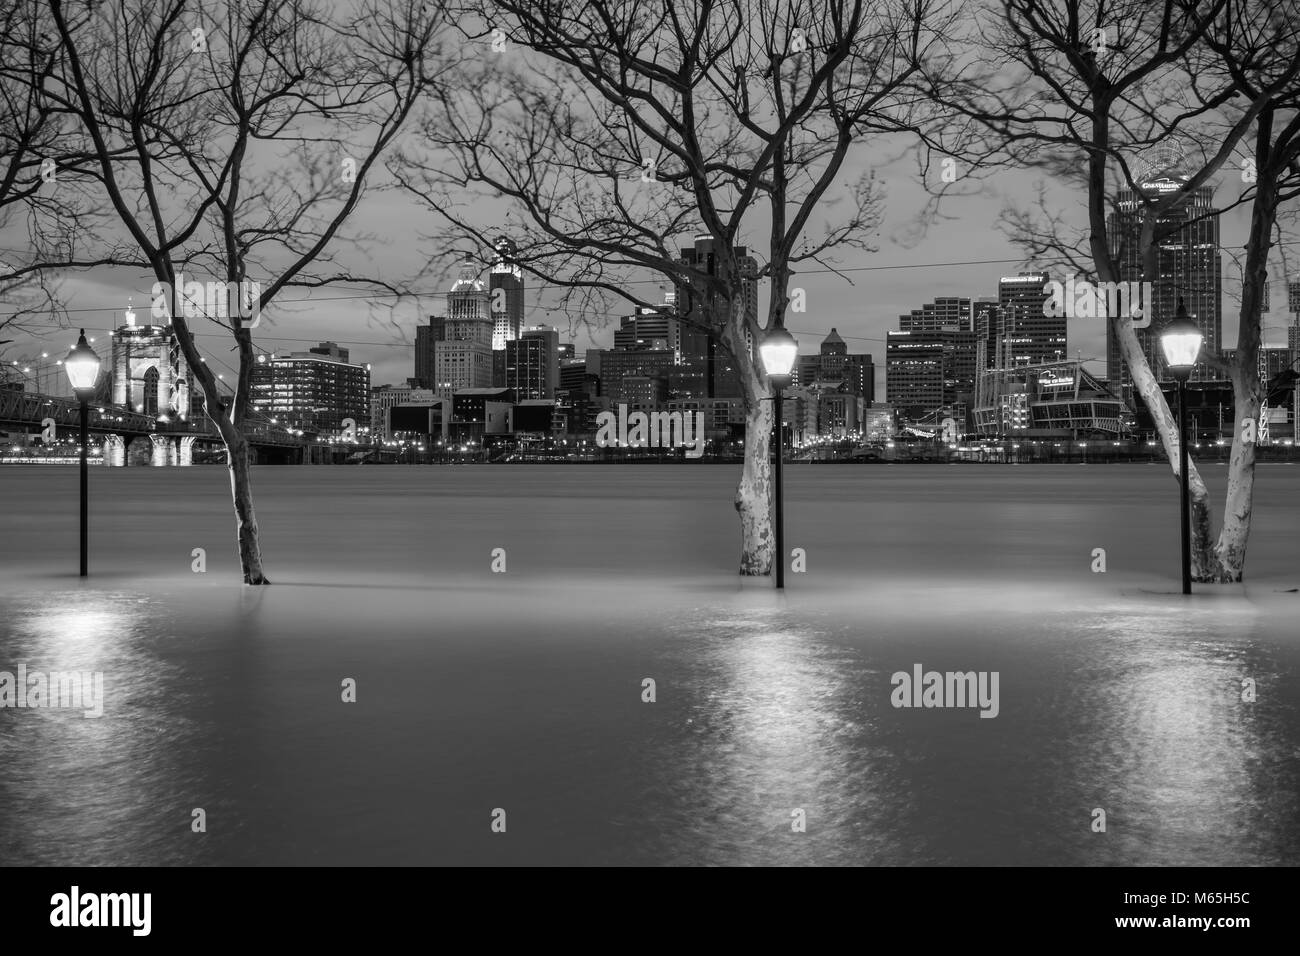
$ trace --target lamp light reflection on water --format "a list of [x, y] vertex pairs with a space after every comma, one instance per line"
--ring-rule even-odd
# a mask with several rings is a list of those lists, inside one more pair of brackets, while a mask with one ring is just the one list
[[93, 601], [81, 606], [67, 606], [79, 599], [79, 595], [62, 594], [53, 597], [50, 603], [32, 610], [19, 632], [26, 631], [33, 644], [31, 652], [42, 655], [57, 655], [74, 652], [80, 657], [112, 649], [115, 643], [114, 638], [128, 632], [130, 624], [136, 615], [133, 611], [135, 603], [112, 602], [106, 603], [102, 595], [95, 595]]

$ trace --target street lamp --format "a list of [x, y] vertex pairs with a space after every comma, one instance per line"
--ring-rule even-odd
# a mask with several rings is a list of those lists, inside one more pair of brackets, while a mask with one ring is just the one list
[[80, 577], [87, 577], [88, 571], [88, 401], [94, 390], [101, 363], [100, 356], [89, 346], [83, 328], [78, 341], [64, 360], [64, 367], [80, 405]]
[[783, 498], [782, 475], [783, 451], [783, 389], [791, 383], [791, 373], [798, 351], [797, 341], [782, 327], [777, 327], [767, 334], [760, 346], [761, 358], [770, 383], [773, 387], [776, 428], [775, 491], [775, 529], [774, 538], [776, 557], [776, 588], [783, 589], [785, 560], [783, 537]]
[[1180, 296], [1174, 319], [1167, 324], [1159, 336], [1168, 372], [1177, 382], [1178, 425], [1181, 495], [1180, 525], [1181, 529], [1182, 594], [1191, 594], [1190, 549], [1190, 505], [1186, 427], [1186, 384], [1198, 359], [1203, 340], [1203, 334], [1197, 325], [1187, 314], [1183, 300]]

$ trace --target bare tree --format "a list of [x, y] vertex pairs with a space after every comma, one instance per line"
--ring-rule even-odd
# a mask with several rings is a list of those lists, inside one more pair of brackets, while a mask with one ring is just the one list
[[1242, 198], [1249, 201], [1251, 218], [1246, 241], [1236, 347], [1227, 365], [1233, 383], [1235, 422], [1223, 521], [1213, 555], [1218, 565], [1210, 569], [1213, 578], [1224, 582], [1242, 580], [1251, 521], [1258, 427], [1265, 385], [1260, 376], [1259, 356], [1262, 344], [1262, 312], [1271, 249], [1279, 226], [1281, 209], [1300, 195], [1300, 23], [1295, 20], [1293, 7], [1278, 0], [1259, 0], [1248, 5], [1242, 0], [1232, 0], [1224, 15], [1207, 34], [1207, 46], [1218, 56], [1222, 69], [1248, 103], [1268, 97], [1244, 143], [1248, 155], [1241, 164], [1243, 181], [1248, 183]]
[[[1058, 201], [1040, 193], [1038, 214], [1016, 209], [1007, 219], [1031, 258], [1052, 253], [1106, 283], [1129, 279], [1124, 264], [1141, 263], [1142, 279], [1159, 284], [1161, 244], [1211, 213], [1180, 217], [1167, 215], [1223, 171], [1239, 171], [1234, 158], [1249, 136], [1270, 138], [1278, 102], [1293, 100], [1300, 68], [1296, 31], [1277, 10], [1262, 18], [1242, 0], [1172, 0], [1157, 6], [1138, 0], [1092, 0], [1064, 5], [1038, 0], [1007, 0], [970, 37], [1004, 59], [997, 70], [968, 64], [960, 81], [947, 76], [927, 87], [999, 143], [1006, 163], [1037, 168], [1084, 195], [1087, 228], [1074, 230]], [[1241, 432], [1235, 436], [1224, 526], [1217, 545], [1213, 537], [1209, 494], [1194, 465], [1190, 465], [1194, 578], [1200, 582], [1240, 581], [1248, 532], [1254, 448]], [[1239, 417], [1258, 414], [1259, 295], [1278, 204], [1260, 166], [1248, 252], [1237, 349], [1230, 364], [1219, 354], [1206, 354], [1204, 362], [1232, 376]], [[1178, 429], [1135, 331], [1134, 315], [1121, 309], [1107, 316], [1135, 389], [1150, 411], [1176, 479], [1178, 475]], [[1199, 157], [1185, 152], [1180, 187], [1157, 195], [1142, 190], [1136, 156], [1175, 144], [1207, 144]], [[1140, 227], [1135, 243], [1119, 214], [1121, 189]], [[1266, 147], [1264, 151], [1277, 164], [1266, 172], [1275, 183], [1286, 163]], [[1245, 193], [1226, 208], [1249, 201]]]
[[[654, 306], [633, 284], [638, 276], [653, 275], [679, 289], [684, 322], [715, 337], [737, 368], [746, 417], [745, 460], [735, 502], [741, 522], [741, 575], [766, 575], [772, 567], [770, 459], [773, 413], [757, 347], [769, 331], [783, 325], [796, 265], [809, 261], [831, 266], [836, 248], [870, 249], [882, 198], [879, 184], [869, 173], [845, 184], [846, 163], [856, 139], [920, 133], [931, 105], [906, 91], [905, 82], [942, 39], [943, 24], [930, 0], [795, 0], [704, 0], [693, 7], [664, 0], [543, 1], [469, 4], [458, 12], [460, 29], [482, 57], [462, 89], [437, 98], [423, 127], [426, 151], [407, 150], [392, 167], [403, 183], [447, 224], [438, 241], [458, 243], [457, 255], [480, 255], [503, 230], [519, 233], [518, 263], [524, 270], [566, 291], [563, 305], [589, 309], [610, 299]], [[713, 240], [712, 268], [696, 268], [680, 257], [680, 245], [701, 232]], [[768, 286], [766, 317], [746, 297], [746, 284], [756, 280]], [[505, 222], [489, 226], [483, 220], [494, 204], [505, 207]], [[759, 252], [752, 269], [741, 259], [738, 246]]]
[[[0, 232], [11, 227], [33, 207], [44, 213], [39, 219], [29, 216], [27, 221], [51, 223], [58, 235], [45, 238], [66, 244], [73, 234], [71, 224], [80, 223], [84, 229], [92, 225], [93, 211], [71, 205], [54, 184], [58, 172], [53, 157], [56, 152], [84, 163], [84, 153], [76, 157], [74, 124], [43, 98], [42, 87], [58, 68], [60, 43], [44, 31], [49, 25], [30, 0], [0, 0]], [[51, 277], [35, 274], [17, 274], [24, 260], [22, 251], [4, 249], [0, 261], [0, 345], [13, 341], [12, 336], [33, 337], [46, 331], [49, 316], [60, 314], [56, 288]]]
[[[133, 0], [74, 5], [51, 0], [44, 32], [59, 39], [58, 62], [50, 73], [29, 78], [45, 100], [74, 120], [94, 166], [60, 177], [60, 186], [112, 211], [121, 230], [113, 242], [93, 250], [44, 247], [19, 274], [105, 264], [143, 266], [156, 280], [153, 311], [170, 324], [228, 454], [243, 580], [249, 584], [266, 584], [250, 479], [250, 381], [256, 355], [252, 333], [260, 317], [286, 288], [373, 281], [334, 262], [344, 226], [360, 204], [372, 171], [407, 122], [422, 93], [447, 66], [435, 36], [435, 4], [362, 2], [342, 17], [315, 0], [233, 0], [229, 3]], [[239, 360], [231, 395], [223, 394], [195, 341], [194, 319], [211, 321], [229, 330]], [[178, 286], [178, 276], [189, 273], [238, 291], [237, 300], [193, 302]]]

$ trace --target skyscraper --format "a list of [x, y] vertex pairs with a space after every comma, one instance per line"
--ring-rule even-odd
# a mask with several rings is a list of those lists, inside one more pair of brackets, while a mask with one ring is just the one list
[[998, 367], [1000, 354], [999, 345], [1002, 334], [1001, 310], [997, 298], [979, 298], [973, 305], [973, 329], [976, 333], [978, 366], [981, 370]]
[[503, 350], [507, 341], [517, 340], [522, 333], [524, 314], [524, 280], [522, 271], [517, 262], [517, 245], [507, 237], [500, 237], [495, 244], [496, 257], [489, 271], [489, 290], [493, 325], [492, 350]]
[[681, 319], [677, 317], [675, 306], [666, 305], [656, 308], [641, 308], [637, 314], [624, 317], [619, 328], [614, 334], [614, 348], [637, 349], [667, 349], [673, 351], [680, 361], [682, 354], [683, 331]]
[[[735, 360], [713, 330], [722, 324], [722, 317], [708, 315], [706, 303], [697, 302], [693, 290], [684, 284], [676, 290], [676, 302], [684, 322], [682, 330], [682, 360], [688, 363], [700, 362], [704, 369], [709, 397], [736, 397], [740, 395], [740, 382]], [[748, 254], [746, 247], [736, 246], [734, 250], [741, 275], [740, 295], [747, 316], [758, 319], [758, 262]], [[681, 249], [679, 262], [710, 276], [718, 274], [717, 242], [711, 235], [696, 236], [692, 248]]]
[[976, 333], [972, 331], [939, 330], [930, 332], [887, 331], [886, 358], [886, 401], [900, 411], [904, 418], [921, 419], [941, 408], [963, 402], [970, 404], [974, 396], [976, 341]]
[[1288, 285], [1288, 310], [1292, 316], [1292, 321], [1288, 328], [1288, 347], [1294, 350], [1300, 350], [1300, 281], [1290, 281]]
[[476, 275], [476, 270], [472, 263], [466, 263], [447, 297], [447, 315], [443, 321], [443, 338], [435, 341], [434, 381], [432, 386], [438, 398], [451, 398], [456, 390], [466, 388], [486, 388], [492, 386], [492, 346], [493, 324], [489, 312], [490, 295]]
[[863, 398], [866, 407], [874, 403], [875, 373], [872, 355], [865, 353], [849, 353], [847, 345], [834, 327], [821, 344], [818, 354], [799, 355], [797, 362], [794, 380], [794, 385], [810, 387], [818, 383], [828, 383], [841, 385], [845, 391]]
[[[1117, 197], [1117, 210], [1110, 215], [1109, 228], [1113, 241], [1119, 244], [1118, 264], [1120, 281], [1151, 281], [1150, 325], [1135, 330], [1146, 360], [1159, 380], [1166, 380], [1158, 342], [1159, 329], [1175, 314], [1179, 297], [1204, 335], [1203, 354], [1212, 355], [1220, 352], [1222, 325], [1221, 295], [1222, 287], [1218, 211], [1213, 204], [1213, 187], [1203, 185], [1157, 219], [1156, 230], [1172, 228], [1172, 232], [1158, 242], [1156, 277], [1145, 276], [1140, 238], [1144, 214], [1144, 202], [1181, 189], [1190, 177], [1182, 171], [1179, 156], [1162, 153], [1143, 160], [1137, 171], [1138, 190], [1121, 190]], [[1133, 398], [1132, 374], [1123, 359], [1113, 330], [1107, 322], [1107, 375], [1112, 389], [1132, 406]], [[1191, 381], [1214, 380], [1218, 374], [1203, 363], [1194, 368]]]
[[632, 397], [652, 393], [662, 399], [667, 394], [667, 378], [677, 366], [673, 352], [666, 349], [611, 349], [607, 350], [589, 350], [586, 355], [588, 369], [599, 369], [600, 394], [614, 403], [637, 400]]
[[506, 342], [506, 387], [514, 390], [519, 400], [555, 398], [559, 383], [559, 362], [558, 358], [559, 334], [557, 329], [544, 326], [536, 326], [523, 331], [519, 339]]
[[414, 362], [414, 377], [419, 388], [433, 388], [435, 361], [435, 347], [438, 340], [445, 338], [445, 317], [431, 317], [428, 325], [417, 326], [416, 330]]
[[959, 297], [938, 297], [933, 302], [925, 304], [921, 309], [914, 310], [908, 315], [900, 316], [899, 331], [929, 332], [934, 331], [970, 331], [972, 327], [972, 299]]
[[1000, 347], [1007, 367], [1062, 360], [1067, 357], [1067, 320], [1064, 315], [1052, 317], [1044, 314], [1044, 306], [1051, 294], [1045, 288], [1050, 280], [1049, 274], [1035, 272], [1000, 278], [997, 319], [999, 324], [993, 336], [996, 345]]

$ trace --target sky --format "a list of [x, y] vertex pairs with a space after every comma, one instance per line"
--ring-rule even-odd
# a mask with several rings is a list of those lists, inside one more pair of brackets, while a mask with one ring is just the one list
[[[998, 226], [999, 213], [1009, 204], [1026, 205], [1035, 198], [1035, 173], [1011, 170], [991, 177], [976, 194], [945, 198], [943, 218], [915, 236], [916, 217], [927, 199], [914, 162], [891, 144], [862, 143], [853, 151], [843, 173], [846, 182], [871, 169], [885, 188], [885, 207], [874, 254], [846, 248], [835, 258], [844, 276], [832, 274], [812, 264], [790, 284], [807, 290], [807, 312], [786, 317], [803, 353], [814, 352], [829, 330], [835, 327], [853, 352], [871, 352], [876, 366], [876, 400], [884, 399], [885, 332], [898, 327], [898, 316], [940, 296], [996, 296], [999, 277], [1023, 271], [1022, 254]], [[422, 301], [392, 309], [390, 298], [361, 288], [287, 289], [253, 334], [258, 348], [281, 352], [301, 350], [328, 339], [351, 349], [351, 360], [372, 365], [372, 384], [401, 383], [412, 374], [415, 325], [442, 311], [442, 295], [455, 279], [454, 267], [439, 279], [421, 281]], [[406, 193], [372, 188], [346, 229], [350, 236], [365, 237], [364, 251], [345, 249], [341, 260], [368, 274], [396, 280], [418, 275], [442, 249], [426, 238], [443, 226]], [[143, 271], [103, 268], [59, 277], [62, 296], [75, 324], [106, 344], [108, 330], [121, 324], [129, 298], [145, 316], [153, 278]], [[525, 325], [555, 325], [580, 354], [590, 348], [610, 347], [618, 315], [631, 314], [631, 306], [616, 304], [593, 334], [558, 308], [559, 292], [527, 277]], [[1070, 319], [1068, 329], [1070, 355], [1083, 357], [1095, 373], [1104, 377], [1104, 321], [1096, 319]], [[0, 347], [4, 362], [31, 360], [48, 351], [50, 363], [71, 345], [76, 332], [57, 328], [51, 321], [45, 335]], [[1287, 323], [1284, 269], [1280, 263], [1271, 268], [1273, 309], [1265, 318], [1265, 344], [1285, 345]], [[213, 368], [233, 373], [228, 332], [210, 325], [197, 328], [200, 344]], [[1231, 347], [1236, 339], [1234, 296], [1241, 290], [1237, 266], [1224, 255], [1224, 344]], [[0, 256], [23, 256], [26, 237], [21, 217], [14, 217], [0, 232]], [[1243, 209], [1223, 217], [1223, 250], [1240, 249], [1248, 217]], [[1083, 222], [1082, 197], [1065, 194], [1057, 186], [1054, 198], [1072, 225]], [[740, 241], [761, 251], [766, 240], [766, 220], [755, 218]], [[1241, 187], [1230, 169], [1216, 180], [1220, 197], [1235, 198]], [[660, 276], [632, 276], [642, 290], [653, 290]], [[1043, 263], [1062, 282], [1069, 275], [1061, 264]], [[814, 238], [822, 229], [818, 215], [809, 227]], [[760, 289], [760, 315], [766, 310], [766, 290]], [[486, 218], [481, 225], [494, 230], [497, 224]], [[485, 205], [485, 216], [500, 215]]]

